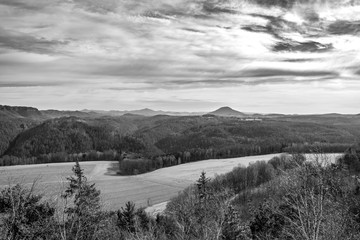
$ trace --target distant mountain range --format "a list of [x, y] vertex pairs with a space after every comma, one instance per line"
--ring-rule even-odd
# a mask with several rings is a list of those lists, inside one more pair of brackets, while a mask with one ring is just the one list
[[138, 110], [122, 111], [118, 111], [112, 110], [112, 111], [90, 110], [82, 110], [82, 112], [89, 112], [87, 113], [95, 112], [104, 115], [119, 116], [127, 114], [133, 114], [145, 116], [167, 115], [174, 116], [199, 116], [207, 114], [212, 115], [226, 117], [245, 117], [250, 116], [250, 114], [246, 114], [235, 110], [229, 107], [222, 107], [214, 111], [208, 113], [204, 112], [176, 112], [170, 111], [154, 110], [147, 108]]
[[[79, 118], [90, 117], [113, 116], [134, 115], [145, 116], [147, 117], [160, 115], [179, 116], [195, 116], [210, 115], [222, 117], [255, 118], [274, 118], [290, 116], [296, 117], [323, 116], [340, 116], [351, 116], [351, 114], [339, 114], [335, 113], [323, 114], [311, 114], [307, 115], [287, 114], [270, 114], [248, 113], [241, 112], [233, 109], [227, 106], [223, 107], [211, 112], [180, 112], [170, 111], [154, 110], [147, 108], [142, 109], [138, 110], [126, 110], [122, 111], [118, 110], [111, 110], [107, 111], [103, 110], [88, 110], [88, 109], [73, 111], [48, 109], [50, 110], [39, 110], [33, 107], [15, 106], [0, 105], [0, 118], [2, 114], [3, 115], [29, 118], [36, 120], [42, 120], [54, 118], [65, 117], [81, 117]], [[360, 116], [359, 114], [355, 115], [353, 116]]]
[[170, 111], [154, 110], [147, 108], [143, 109], [137, 110], [127, 110], [123, 111], [113, 110], [108, 111], [98, 110], [89, 110], [85, 109], [81, 111], [83, 112], [92, 113], [97, 113], [103, 115], [117, 116], [121, 116], [127, 114], [132, 114], [146, 116], [166, 115], [175, 116], [187, 116], [202, 115], [205, 113], [203, 112], [176, 112]]
[[[125, 111], [113, 110], [108, 111], [100, 110], [90, 110], [86, 109], [79, 111], [64, 111], [51, 109], [47, 110], [39, 110], [36, 108], [31, 107], [9, 106], [0, 105], [0, 111], [4, 114], [10, 115], [14, 115], [41, 120], [42, 119], [46, 119], [53, 118], [74, 116], [75, 117], [88, 117], [111, 116], [136, 115], [147, 116], [165, 115], [174, 116], [201, 116], [206, 114], [224, 117], [241, 117], [254, 116], [254, 114], [248, 114], [240, 112], [229, 107], [222, 107], [214, 111], [208, 113], [204, 112], [179, 112], [171, 111], [153, 110], [148, 108], [137, 110], [123, 110]], [[259, 116], [263, 116], [264, 115], [256, 114]]]

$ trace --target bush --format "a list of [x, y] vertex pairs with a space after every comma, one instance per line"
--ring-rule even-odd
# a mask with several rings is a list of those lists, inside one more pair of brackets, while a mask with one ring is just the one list
[[55, 208], [48, 203], [42, 200], [42, 196], [34, 193], [34, 187], [27, 189], [20, 185], [14, 185], [16, 186], [4, 188], [0, 193], [0, 238], [3, 239], [46, 239], [49, 234], [53, 229], [51, 229], [52, 218], [55, 212]]

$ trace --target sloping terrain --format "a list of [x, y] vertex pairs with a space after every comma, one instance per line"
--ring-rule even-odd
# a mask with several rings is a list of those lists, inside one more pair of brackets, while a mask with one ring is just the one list
[[[167, 168], [160, 169], [153, 172], [135, 176], [117, 176], [108, 172], [116, 162], [84, 162], [80, 163], [87, 178], [96, 184], [97, 188], [101, 190], [103, 199], [107, 208], [118, 209], [124, 205], [126, 201], [132, 201], [141, 206], [147, 206], [167, 201], [176, 196], [179, 191], [194, 183], [202, 171], [206, 171], [208, 176], [212, 177], [216, 174], [220, 174], [225, 173], [231, 170], [236, 166], [240, 164], [245, 166], [252, 162], [260, 160], [270, 160], [274, 155], [265, 155], [249, 157], [217, 160], [208, 160], [185, 164]], [[31, 184], [36, 178], [39, 191], [46, 192], [47, 195], [55, 198], [59, 196], [64, 188], [66, 181], [66, 177], [72, 174], [71, 169], [74, 163], [56, 163], [52, 164], [45, 164], [20, 166], [0, 167], [0, 187], [14, 183]]]
[[[141, 154], [146, 158], [153, 160], [158, 157], [172, 155], [177, 161], [186, 162], [215, 158], [226, 158], [293, 151], [299, 151], [308, 152], [312, 149], [321, 146], [325, 152], [342, 152], [347, 148], [360, 142], [360, 117], [356, 115], [326, 114], [322, 115], [283, 115], [279, 114], [263, 115], [257, 114], [248, 119], [235, 117], [231, 114], [243, 114], [230, 108], [220, 108], [217, 112], [230, 114], [229, 116], [206, 115], [202, 116], [170, 116], [166, 115], [146, 116], [131, 114], [126, 114], [122, 116], [105, 116], [89, 112], [48, 110], [40, 111], [34, 108], [0, 106], [0, 153], [1, 165], [72, 161], [82, 156], [82, 160], [116, 160], [115, 155], [119, 156], [121, 152], [135, 152]], [[112, 157], [101, 157], [106, 150]], [[174, 163], [164, 164], [160, 163], [159, 167], [173, 165]], [[91, 159], [91, 153], [97, 157]]]
[[[101, 190], [103, 200], [107, 208], [112, 209], [118, 209], [124, 205], [127, 201], [133, 201], [139, 206], [145, 206], [157, 204], [167, 201], [176, 196], [179, 192], [195, 182], [202, 171], [206, 172], [207, 176], [212, 178], [217, 174], [222, 174], [230, 171], [238, 165], [247, 166], [252, 162], [269, 160], [279, 154], [264, 155], [226, 159], [217, 159], [207, 160], [184, 164], [161, 169], [148, 173], [132, 176], [118, 176], [112, 171], [117, 163], [108, 161], [82, 162], [80, 164], [83, 169], [86, 176], [90, 181], [96, 183], [96, 187]], [[66, 177], [72, 174], [71, 169], [74, 163], [55, 163], [51, 164], [25, 165], [18, 166], [0, 167], [0, 187], [15, 183], [30, 184], [37, 179], [37, 189], [47, 195], [56, 199], [61, 193], [66, 183]], [[339, 154], [330, 155], [328, 156], [334, 160]]]
[[[183, 155], [186, 151], [191, 153], [191, 161], [196, 160], [214, 158], [232, 157], [248, 155], [282, 152], [295, 145], [301, 145], [312, 146], [318, 144], [340, 146], [341, 150], [358, 142], [360, 134], [360, 118], [356, 116], [337, 115], [299, 116], [283, 116], [267, 118], [263, 116], [262, 121], [245, 121], [241, 118], [221, 117], [183, 116], [179, 117], [162, 115], [148, 117], [133, 115], [125, 115], [118, 117], [105, 116], [94, 118], [88, 118], [66, 117], [48, 120], [34, 127], [27, 129], [20, 129], [21, 120], [8, 121], [3, 124], [2, 131], [10, 129], [16, 129], [7, 142], [14, 139], [7, 149], [6, 154], [21, 157], [36, 157], [40, 155], [61, 152], [68, 153], [80, 153], [93, 150], [100, 151], [119, 149], [126, 151], [134, 150], [142, 152], [145, 156], [152, 157], [165, 154]], [[124, 136], [128, 136], [134, 142], [123, 141]], [[17, 128], [13, 124], [19, 121]], [[6, 141], [2, 147], [5, 149]]]
[[223, 107], [207, 114], [219, 116], [225, 116], [232, 117], [230, 116], [237, 117], [246, 117], [247, 115], [241, 112], [235, 110], [229, 107]]
[[39, 124], [41, 118], [41, 114], [38, 110], [33, 108], [18, 107], [0, 106], [0, 156], [6, 151], [10, 144], [15, 138], [19, 134], [24, 131]]

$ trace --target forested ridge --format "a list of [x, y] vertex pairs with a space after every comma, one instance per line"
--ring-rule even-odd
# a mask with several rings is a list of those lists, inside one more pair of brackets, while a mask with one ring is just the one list
[[[170, 116], [166, 115], [146, 116], [127, 114], [120, 116], [110, 116], [88, 113], [80, 114], [76, 112], [44, 111], [40, 112], [32, 109], [24, 114], [24, 110], [20, 111], [16, 109], [2, 109], [0, 132], [2, 132], [1, 139], [2, 156], [0, 160], [0, 165], [8, 165], [91, 160], [115, 160], [120, 161], [120, 173], [125, 174], [141, 173], [164, 167], [203, 159], [237, 157], [243, 156], [296, 151], [307, 152], [317, 147], [321, 147], [326, 152], [342, 152], [349, 147], [359, 142], [360, 134], [360, 115], [341, 115], [337, 114], [319, 115], [259, 115], [255, 118], [248, 120], [236, 117], [225, 117], [212, 115], [196, 116]], [[53, 117], [48, 117], [51, 112]]]

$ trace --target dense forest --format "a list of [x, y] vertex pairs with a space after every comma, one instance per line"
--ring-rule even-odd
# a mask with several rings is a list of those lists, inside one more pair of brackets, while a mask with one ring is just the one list
[[360, 153], [350, 148], [337, 163], [329, 163], [324, 155], [318, 154], [309, 163], [302, 154], [282, 155], [267, 162], [257, 162], [247, 167], [238, 167], [226, 174], [218, 176], [213, 179], [208, 178], [203, 171], [195, 183], [169, 202], [165, 211], [155, 216], [150, 216], [142, 209], [129, 202], [122, 209], [106, 211], [100, 205], [101, 194], [94, 183], [88, 182], [78, 161], [73, 168], [73, 175], [67, 178], [67, 185], [60, 197], [62, 201], [60, 206], [44, 198], [30, 186], [15, 185], [3, 188], [0, 192], [0, 239], [129, 239], [168, 240], [222, 239], [226, 240], [305, 239], [313, 240], [344, 239], [359, 239], [360, 233], [359, 205], [360, 201], [360, 181], [358, 176], [360, 168]]
[[327, 152], [342, 152], [349, 147], [358, 143], [360, 136], [360, 115], [341, 115], [337, 114], [317, 115], [259, 115], [249, 119], [237, 117], [218, 116], [210, 114], [202, 116], [170, 116], [166, 115], [146, 116], [127, 114], [120, 116], [110, 116], [87, 112], [38, 111], [37, 109], [21, 107], [5, 107], [0, 108], [0, 123], [0, 166], [9, 165], [76, 161], [113, 160], [121, 162], [119, 172], [127, 175], [147, 172], [160, 168], [204, 159], [238, 157], [242, 156], [286, 152], [309, 152], [315, 148], [320, 148]]

